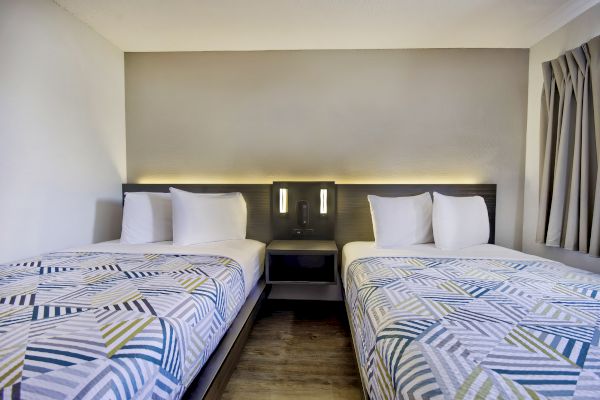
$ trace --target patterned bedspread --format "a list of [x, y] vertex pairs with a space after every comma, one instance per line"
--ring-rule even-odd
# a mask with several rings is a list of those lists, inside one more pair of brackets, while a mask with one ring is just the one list
[[370, 397], [374, 399], [511, 399], [577, 398], [600, 399], [600, 275], [589, 273], [549, 261], [515, 261], [491, 259], [390, 258], [378, 257], [355, 260], [347, 269], [345, 288], [361, 371]]
[[143, 254], [75, 253], [52, 253], [41, 258], [20, 263], [0, 266], [0, 399], [98, 399], [122, 399], [137, 398], [170, 399], [179, 398], [215, 348], [245, 301], [243, 270], [234, 260], [216, 256], [187, 256]]

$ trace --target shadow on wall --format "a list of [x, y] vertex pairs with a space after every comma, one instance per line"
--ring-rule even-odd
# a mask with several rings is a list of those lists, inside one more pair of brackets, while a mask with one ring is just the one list
[[93, 243], [104, 241], [118, 239], [120, 236], [122, 213], [122, 203], [113, 199], [99, 199], [96, 203], [94, 224], [93, 229]]

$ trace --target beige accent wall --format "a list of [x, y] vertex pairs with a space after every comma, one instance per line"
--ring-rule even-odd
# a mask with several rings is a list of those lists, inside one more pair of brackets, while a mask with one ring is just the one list
[[0, 262], [6, 262], [48, 251], [119, 237], [121, 208], [121, 182], [126, 178], [124, 73], [123, 52], [51, 1], [29, 0], [0, 1], [0, 188]]
[[600, 272], [600, 258], [591, 257], [585, 254], [560, 248], [549, 247], [535, 242], [536, 234], [539, 194], [541, 137], [540, 132], [540, 114], [543, 79], [541, 64], [545, 61], [551, 60], [557, 57], [565, 51], [579, 46], [590, 39], [600, 34], [600, 4], [593, 7], [557, 31], [548, 36], [530, 49], [529, 72], [529, 94], [526, 147], [525, 191], [524, 210], [523, 241], [523, 251], [544, 257], [554, 259], [573, 266]]
[[525, 130], [526, 124], [528, 51], [512, 49], [438, 49], [434, 50], [360, 50], [160, 53], [125, 53], [128, 181], [133, 182], [265, 182], [293, 179], [326, 179], [344, 183], [498, 183], [497, 243], [518, 249], [521, 244]]

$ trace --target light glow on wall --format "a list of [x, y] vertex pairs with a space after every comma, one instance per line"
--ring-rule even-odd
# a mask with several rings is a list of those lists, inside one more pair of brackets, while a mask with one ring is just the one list
[[214, 176], [210, 177], [198, 175], [189, 175], [185, 174], [177, 175], [164, 175], [154, 174], [152, 175], [145, 175], [138, 178], [134, 178], [130, 183], [147, 184], [270, 184], [275, 180], [270, 177], [222, 177]]
[[155, 174], [147, 175], [132, 179], [129, 183], [149, 184], [272, 184], [273, 181], [334, 181], [338, 184], [472, 184], [489, 183], [490, 179], [486, 177], [455, 174], [457, 175], [445, 174], [441, 175], [428, 174], [405, 176], [401, 176], [353, 177], [291, 176], [275, 176], [271, 175], [248, 177], [249, 176], [209, 177], [198, 175], [189, 175], [185, 174], [177, 175], [168, 175]]
[[476, 184], [487, 183], [490, 179], [482, 176], [464, 175], [457, 174], [455, 175], [442, 175], [426, 174], [427, 173], [421, 175], [399, 176], [384, 176], [384, 175], [377, 177], [357, 177], [355, 178], [347, 177], [335, 178], [335, 184]]

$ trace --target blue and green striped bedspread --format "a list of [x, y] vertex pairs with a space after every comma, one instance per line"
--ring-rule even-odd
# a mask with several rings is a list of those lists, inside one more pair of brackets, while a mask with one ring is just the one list
[[180, 398], [188, 385], [205, 363], [234, 319], [245, 300], [242, 268], [232, 259], [217, 256], [141, 254], [85, 253], [63, 253], [51, 254], [24, 262], [0, 266], [0, 399], [173, 399]]
[[345, 282], [346, 299], [350, 311], [360, 371], [371, 399], [469, 399], [600, 399], [600, 275], [571, 268], [559, 263], [542, 260], [528, 261], [492, 259], [375, 257], [356, 260], [348, 266]]

